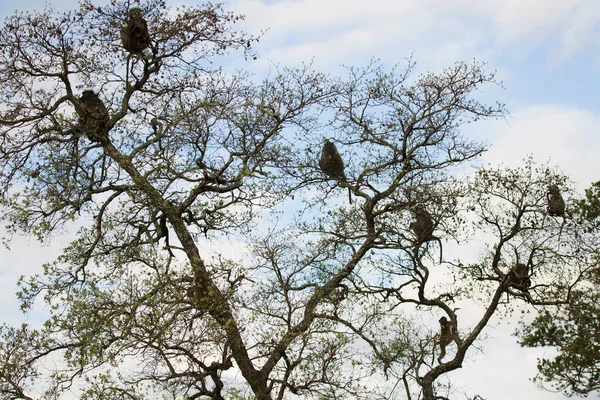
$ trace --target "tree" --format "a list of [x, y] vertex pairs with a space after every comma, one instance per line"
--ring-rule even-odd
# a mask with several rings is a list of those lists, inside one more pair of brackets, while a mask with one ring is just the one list
[[[519, 170], [482, 169], [469, 180], [457, 175], [456, 170], [481, 155], [486, 146], [460, 134], [462, 124], [506, 114], [503, 105], [485, 106], [472, 97], [483, 85], [497, 82], [481, 63], [460, 63], [445, 70], [413, 78], [414, 63], [386, 73], [377, 63], [350, 69], [348, 78], [331, 78], [310, 68], [283, 69], [257, 85], [247, 73], [229, 74], [215, 64], [219, 57], [237, 49], [251, 59], [253, 38], [232, 30], [238, 18], [216, 6], [172, 10], [153, 0], [141, 9], [150, 29], [151, 45], [134, 55], [123, 51], [119, 37], [130, 3], [118, 1], [100, 9], [85, 2], [78, 11], [57, 16], [49, 10], [39, 14], [19, 14], [8, 19], [0, 35], [1, 127], [0, 159], [3, 219], [9, 234], [26, 233], [45, 241], [62, 229], [80, 228], [57, 261], [45, 265], [43, 275], [22, 278], [19, 295], [25, 312], [40, 298], [50, 305], [51, 315], [41, 328], [3, 326], [0, 347], [0, 393], [6, 398], [57, 398], [76, 388], [81, 399], [204, 398], [395, 398], [443, 399], [451, 390], [437, 382], [439, 377], [458, 368], [494, 313], [520, 305], [515, 298], [541, 306], [565, 304], [591, 262], [590, 234], [576, 220], [548, 217], [544, 197], [550, 183], [568, 190], [567, 178], [547, 167], [536, 169], [531, 161]], [[483, 229], [491, 238], [478, 259], [463, 263], [445, 256], [441, 242], [459, 245]], [[320, 147], [326, 138], [335, 142], [345, 163], [346, 181], [332, 178], [319, 171]], [[457, 350], [436, 361], [440, 314], [446, 317], [458, 336]], [[462, 327], [457, 306], [477, 295], [486, 302], [477, 324]], [[107, 110], [91, 114], [80, 97], [84, 90], [93, 90]], [[529, 274], [514, 281], [513, 265], [524, 263]], [[243, 251], [226, 251], [224, 241]], [[346, 188], [352, 192], [352, 204], [343, 196]], [[416, 235], [419, 224], [429, 233]]]
[[[585, 284], [581, 289], [576, 291], [568, 303], [560, 307], [547, 310], [539, 315], [529, 324], [522, 323], [518, 334], [522, 347], [535, 347], [550, 346], [555, 348], [558, 354], [552, 359], [543, 358], [538, 360], [539, 375], [533, 379], [543, 385], [548, 383], [554, 390], [563, 391], [569, 395], [577, 394], [585, 396], [595, 391], [600, 391], [600, 328], [597, 323], [600, 318], [600, 309], [598, 305], [600, 300], [600, 269], [598, 265], [598, 253], [594, 260], [596, 268], [590, 268], [583, 277]], [[600, 182], [595, 182], [585, 193], [585, 197], [575, 202], [572, 216], [588, 227], [588, 231], [597, 231], [600, 213]]]

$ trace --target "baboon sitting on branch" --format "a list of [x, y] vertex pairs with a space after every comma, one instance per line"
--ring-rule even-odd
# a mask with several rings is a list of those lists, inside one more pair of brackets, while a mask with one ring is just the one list
[[[334, 143], [328, 140], [326, 140], [324, 144], [319, 162], [320, 169], [328, 176], [341, 182], [347, 183], [347, 179], [344, 170], [344, 163]], [[349, 202], [352, 203], [351, 194], [351, 189], [348, 187]]]
[[551, 185], [547, 193], [548, 207], [547, 209], [550, 216], [564, 216], [565, 208], [565, 203], [559, 190], [556, 185]]
[[410, 225], [410, 227], [416, 236], [416, 243], [419, 247], [422, 243], [430, 241], [437, 241], [440, 247], [440, 264], [442, 261], [442, 244], [440, 239], [433, 235], [434, 227], [434, 223], [431, 215], [422, 205], [418, 205], [412, 209], [415, 219]]
[[531, 285], [531, 281], [529, 275], [529, 270], [528, 266], [522, 263], [517, 263], [513, 269], [507, 274], [506, 283], [506, 287], [513, 287], [523, 292], [527, 292]]
[[125, 26], [121, 30], [121, 39], [124, 49], [133, 54], [137, 54], [141, 52], [150, 45], [151, 41], [146, 20], [143, 18], [141, 8], [135, 7], [129, 10]]
[[96, 93], [90, 90], [84, 91], [79, 99], [82, 104], [82, 109], [76, 109], [77, 113], [79, 116], [78, 128], [93, 142], [103, 142], [107, 140], [107, 124], [109, 117], [107, 109]]
[[412, 210], [416, 220], [410, 224], [410, 227], [416, 235], [418, 243], [421, 243], [437, 239], [439, 239], [433, 235], [434, 225], [431, 214], [420, 205], [418, 205]]

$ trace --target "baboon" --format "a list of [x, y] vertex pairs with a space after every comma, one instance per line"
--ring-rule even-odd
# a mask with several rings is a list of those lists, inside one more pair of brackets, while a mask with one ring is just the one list
[[201, 300], [202, 296], [201, 295], [201, 290], [197, 285], [193, 284], [187, 290], [187, 295], [190, 299], [193, 302], [199, 304]]
[[[344, 170], [344, 163], [334, 143], [328, 140], [326, 140], [324, 144], [319, 162], [320, 169], [328, 176], [341, 182], [347, 183], [347, 179]], [[349, 201], [352, 203], [351, 194], [351, 189], [348, 188]]]
[[173, 256], [169, 241], [169, 231], [167, 225], [167, 218], [163, 213], [158, 219], [158, 223], [155, 222], [156, 231], [157, 233], [156, 240], [157, 244], [159, 240], [164, 237], [165, 239], [165, 247], [171, 256]]
[[[202, 291], [200, 287], [194, 282], [193, 282], [191, 286], [187, 288], [186, 293], [195, 310], [196, 310], [197, 316], [201, 317], [209, 310], [206, 306], [206, 298], [202, 295]], [[192, 330], [193, 328], [194, 318], [190, 319], [189, 329]]]
[[104, 104], [97, 94], [90, 90], [84, 91], [79, 99], [83, 106], [81, 110], [76, 109], [79, 116], [79, 127], [91, 141], [100, 142], [106, 139], [107, 135], [106, 130], [106, 126], [109, 117], [106, 106]]
[[523, 292], [527, 292], [531, 285], [531, 281], [529, 277], [529, 270], [528, 266], [522, 263], [517, 263], [515, 266], [507, 275], [506, 285], [513, 287]]
[[413, 231], [417, 237], [417, 241], [421, 243], [437, 239], [433, 234], [434, 226], [431, 214], [421, 206], [416, 206], [413, 210], [416, 220], [410, 224], [410, 227]]
[[440, 336], [439, 340], [440, 350], [440, 354], [437, 361], [441, 364], [443, 359], [446, 354], [446, 346], [453, 341], [459, 346], [463, 343], [455, 331], [456, 327], [456, 323], [449, 321], [444, 315], [439, 319], [440, 327]]
[[409, 227], [412, 229], [416, 236], [416, 245], [419, 246], [424, 243], [430, 241], [437, 241], [440, 247], [440, 257], [439, 262], [442, 263], [442, 259], [443, 249], [441, 240], [437, 237], [433, 235], [434, 225], [431, 214], [421, 205], [418, 205], [411, 210], [415, 216], [416, 220], [411, 223]]
[[125, 25], [121, 30], [121, 39], [124, 49], [133, 54], [136, 54], [140, 53], [151, 44], [151, 41], [146, 20], [143, 18], [141, 9], [137, 7], [129, 9], [127, 21]]
[[156, 118], [152, 118], [150, 122], [150, 124], [153, 130], [154, 135], [159, 136], [159, 137], [162, 136], [163, 130], [163, 124]]
[[327, 175], [332, 178], [337, 179], [343, 182], [347, 181], [344, 171], [344, 164], [342, 159], [334, 143], [328, 140], [326, 140], [323, 147], [321, 157], [319, 161], [319, 165], [322, 171]]
[[565, 208], [565, 203], [559, 190], [556, 185], [551, 185], [547, 193], [548, 207], [547, 209], [550, 216], [564, 216]]
[[336, 288], [330, 293], [329, 298], [330, 302], [334, 304], [338, 304], [339, 303], [346, 298], [349, 292], [349, 289], [347, 285], [343, 284], [339, 284], [339, 287]]
[[213, 305], [210, 298], [206, 294], [203, 290], [201, 286], [196, 282], [198, 281], [193, 281], [192, 285], [187, 289], [187, 295], [193, 304], [195, 308], [202, 312], [209, 311]]

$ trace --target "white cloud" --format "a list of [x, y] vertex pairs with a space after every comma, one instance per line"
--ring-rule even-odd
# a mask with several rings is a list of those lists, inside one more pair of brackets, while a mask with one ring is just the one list
[[466, 392], [472, 395], [477, 394], [486, 399], [503, 400], [523, 399], [536, 400], [557, 400], [566, 398], [561, 394], [544, 391], [528, 380], [536, 375], [536, 359], [544, 355], [544, 349], [535, 349], [521, 348], [516, 342], [516, 338], [511, 336], [512, 327], [504, 325], [493, 332], [494, 336], [487, 339], [483, 345], [482, 353], [478, 353], [471, 359], [466, 360], [461, 370], [452, 373], [449, 378], [454, 386], [463, 387]]
[[[429, 55], [438, 59], [441, 54], [449, 54], [449, 60], [444, 60], [444, 65], [463, 56], [473, 57], [473, 46], [464, 44], [481, 41], [479, 35], [468, 27], [466, 41], [464, 25], [445, 13], [442, 7], [432, 7], [425, 2], [396, 2], [381, 0], [365, 2], [333, 0], [325, 2], [315, 0], [285, 1], [268, 5], [257, 1], [240, 0], [232, 4], [232, 9], [246, 14], [247, 20], [245, 28], [251, 32], [258, 32], [265, 28], [269, 30], [258, 48], [264, 58], [277, 62], [295, 63], [315, 58], [317, 64], [325, 63], [324, 58], [333, 66], [344, 63], [353, 65], [362, 64], [365, 59], [376, 57], [397, 62], [416, 50], [419, 60], [427, 59]], [[443, 44], [446, 40], [455, 45], [450, 49]]]
[[600, 4], [596, 1], [591, 2], [586, 2], [576, 9], [573, 13], [572, 17], [568, 26], [562, 31], [560, 51], [557, 55], [558, 61], [562, 61], [577, 52], [583, 49], [589, 44], [595, 45], [594, 49], [600, 49], [600, 43], [597, 38], [600, 34]]
[[587, 110], [556, 104], [547, 104], [527, 107], [515, 113], [505, 121], [490, 121], [477, 124], [477, 129], [485, 129], [492, 139], [491, 150], [484, 155], [484, 161], [496, 165], [502, 163], [508, 166], [514, 166], [523, 165], [523, 160], [529, 154], [533, 154], [535, 159], [540, 163], [550, 159], [552, 163], [557, 165], [577, 182], [580, 189], [588, 187], [591, 182], [599, 180], [598, 171], [598, 154], [600, 154], [600, 115]]
[[[238, 0], [230, 4], [232, 9], [247, 15], [246, 29], [254, 33], [266, 28], [270, 29], [259, 47], [263, 56], [275, 62], [303, 60], [328, 58], [335, 64], [346, 63], [359, 57], [398, 60], [414, 51], [420, 61], [448, 64], [458, 59], [487, 57], [503, 49], [513, 49], [516, 43], [525, 55], [541, 43], [550, 39], [553, 43], [550, 57], [554, 62], [563, 60], [589, 45], [600, 29], [600, 3], [595, 0], [494, 0], [485, 1], [463, 0], [427, 0], [419, 2], [408, 1], [375, 0], [367, 2], [355, 0], [331, 0], [324, 2], [317, 0], [280, 1], [268, 4], [254, 0]], [[287, 46], [294, 48], [292, 54], [281, 49]]]

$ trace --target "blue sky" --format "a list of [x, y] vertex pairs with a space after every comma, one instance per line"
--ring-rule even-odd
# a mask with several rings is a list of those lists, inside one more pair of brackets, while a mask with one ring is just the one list
[[[248, 16], [242, 26], [247, 32], [256, 34], [268, 29], [255, 48], [260, 54], [259, 60], [247, 62], [241, 58], [237, 66], [250, 68], [259, 75], [267, 73], [273, 64], [292, 66], [313, 60], [315, 66], [334, 75], [343, 73], [342, 65], [363, 66], [372, 58], [379, 58], [384, 65], [404, 64], [411, 55], [419, 71], [436, 71], [457, 61], [474, 59], [487, 62], [491, 70], [496, 70], [504, 88], [487, 86], [481, 96], [489, 101], [497, 100], [506, 103], [511, 115], [504, 120], [480, 122], [469, 127], [466, 133], [490, 143], [491, 149], [482, 160], [493, 164], [518, 165], [531, 152], [539, 163], [549, 159], [572, 177], [581, 190], [600, 178], [600, 0], [281, 0], [237, 0], [226, 3], [226, 9]], [[480, 343], [480, 350], [472, 349], [462, 370], [451, 374], [450, 379], [458, 390], [496, 400], [521, 399], [564, 399], [560, 394], [551, 395], [536, 388], [528, 379], [535, 374], [535, 358], [545, 354], [543, 350], [519, 348], [511, 334], [515, 327], [499, 325], [486, 328], [487, 340]], [[41, 265], [58, 247], [36, 251], [34, 242], [18, 239], [12, 244], [12, 252], [0, 251], [0, 320], [12, 320], [15, 315], [14, 282], [19, 274], [41, 270]], [[31, 10], [44, 5], [42, 1], [21, 0], [18, 7]], [[0, 6], [0, 15], [11, 14], [17, 3], [4, 1]], [[55, 1], [51, 4], [57, 9], [76, 7], [75, 1]], [[177, 5], [182, 3], [168, 0], [168, 4]]]
[[490, 142], [492, 148], [484, 157], [485, 162], [515, 165], [530, 153], [540, 162], [550, 160], [557, 164], [583, 188], [600, 178], [596, 173], [600, 144], [600, 2], [593, 0], [443, 0], [405, 1], [375, 0], [368, 1], [318, 0], [271, 1], [239, 0], [227, 3], [231, 9], [246, 15], [245, 29], [253, 33], [268, 29], [257, 48], [261, 56], [251, 67], [262, 74], [273, 64], [293, 65], [314, 59], [314, 65], [335, 75], [343, 72], [341, 65], [363, 66], [372, 58], [379, 58], [384, 65], [403, 64], [410, 55], [417, 63], [417, 71], [437, 71], [458, 61], [475, 59], [487, 62], [491, 70], [496, 70], [504, 88], [488, 86], [481, 95], [485, 100], [505, 102], [511, 114], [506, 120], [481, 122], [469, 127], [468, 133]]

